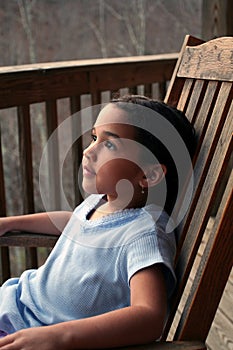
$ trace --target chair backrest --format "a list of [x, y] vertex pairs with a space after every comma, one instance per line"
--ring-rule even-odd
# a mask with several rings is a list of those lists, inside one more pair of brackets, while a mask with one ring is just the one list
[[[233, 259], [233, 228], [232, 221], [233, 205], [232, 190], [233, 186], [232, 157], [233, 142], [232, 138], [233, 126], [233, 37], [217, 38], [205, 43], [197, 38], [186, 36], [165, 100], [166, 102], [184, 111], [189, 119], [195, 127], [198, 135], [198, 147], [194, 161], [194, 191], [192, 201], [187, 214], [178, 230], [178, 249], [176, 261], [176, 270], [178, 281], [177, 291], [172, 302], [171, 312], [164, 333], [164, 340], [168, 333], [179, 304], [181, 309], [180, 318], [176, 323], [175, 340], [205, 340], [207, 336], [220, 300], [231, 270]], [[207, 243], [198, 265], [197, 258], [199, 249], [210, 218], [214, 223]], [[187, 298], [184, 292], [193, 264], [197, 272], [192, 281], [192, 287]]]

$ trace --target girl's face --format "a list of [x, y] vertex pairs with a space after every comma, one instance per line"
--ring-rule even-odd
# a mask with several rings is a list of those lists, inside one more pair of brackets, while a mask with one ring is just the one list
[[140, 166], [140, 145], [134, 140], [135, 134], [134, 126], [128, 124], [124, 124], [127, 120], [127, 114], [116, 106], [112, 104], [108, 104], [100, 113], [92, 130], [92, 140], [89, 146], [84, 150], [82, 166], [83, 166], [83, 188], [88, 193], [96, 193], [107, 194], [108, 200], [113, 200], [119, 196], [128, 196], [136, 192], [141, 192], [139, 181], [144, 174]]

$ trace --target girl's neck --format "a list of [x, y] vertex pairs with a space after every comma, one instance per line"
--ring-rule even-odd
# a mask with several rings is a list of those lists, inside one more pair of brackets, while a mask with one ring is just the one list
[[116, 199], [109, 198], [108, 196], [104, 196], [102, 200], [99, 203], [97, 207], [93, 209], [89, 215], [88, 219], [91, 220], [97, 219], [116, 212], [120, 212], [126, 209], [134, 209], [143, 207], [145, 205], [145, 201], [144, 200], [138, 201], [133, 201], [133, 200], [129, 203], [126, 202], [128, 201], [123, 201], [116, 198]]

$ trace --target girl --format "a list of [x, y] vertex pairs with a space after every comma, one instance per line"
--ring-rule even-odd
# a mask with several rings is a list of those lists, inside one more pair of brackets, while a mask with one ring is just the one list
[[[8, 334], [0, 339], [0, 349], [41, 349], [39, 350], [62, 349], [106, 348], [146, 343], [160, 338], [163, 329], [167, 310], [167, 300], [175, 287], [175, 277], [173, 269], [173, 261], [175, 253], [175, 241], [174, 232], [166, 230], [169, 219], [168, 213], [172, 213], [178, 190], [177, 172], [171, 156], [160, 140], [147, 130], [154, 130], [167, 134], [168, 129], [159, 129], [159, 124], [172, 125], [183, 141], [192, 157], [195, 146], [195, 135], [192, 127], [182, 113], [166, 105], [141, 96], [127, 96], [112, 101], [101, 110], [92, 131], [92, 141], [83, 154], [83, 188], [90, 196], [72, 212], [54, 212], [4, 218], [0, 219], [0, 235], [14, 229], [33, 232], [39, 232], [61, 235], [56, 245], [44, 265], [37, 270], [27, 270], [18, 278], [13, 278], [5, 282], [0, 288], [0, 329]], [[163, 188], [164, 182], [167, 191], [164, 202], [164, 210], [156, 204], [162, 201], [156, 189]], [[154, 203], [148, 203], [153, 197]], [[152, 189], [156, 190], [152, 196]]]

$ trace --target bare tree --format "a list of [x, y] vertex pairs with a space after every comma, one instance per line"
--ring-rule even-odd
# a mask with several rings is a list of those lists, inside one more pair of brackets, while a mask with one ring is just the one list
[[[119, 54], [135, 55], [141, 55], [145, 53], [145, 47], [146, 25], [146, 18], [145, 9], [147, 5], [145, 0], [136, 0], [123, 4], [121, 2], [121, 13], [112, 6], [106, 2], [105, 6], [109, 13], [116, 19], [121, 22], [125, 27], [128, 34], [129, 41], [126, 41], [131, 44], [126, 46], [122, 42], [117, 45], [118, 50], [117, 50]], [[133, 48], [130, 51], [129, 46]]]
[[105, 36], [105, 1], [103, 0], [98, 0], [98, 8], [99, 16], [98, 14], [99, 20], [97, 23], [97, 24], [93, 21], [88, 21], [88, 24], [93, 31], [95, 35], [97, 40], [100, 45], [102, 57], [107, 57], [107, 46]]
[[34, 63], [37, 61], [36, 58], [36, 54], [34, 37], [32, 31], [32, 10], [35, 4], [36, 4], [36, 0], [17, 0], [18, 5], [22, 23], [25, 32], [27, 37], [28, 43], [29, 55], [30, 63]]
[[106, 20], [109, 15], [113, 20], [118, 22], [118, 26], [123, 28], [127, 35], [127, 39], [124, 44], [121, 39], [120, 43], [116, 38], [114, 44], [114, 50], [117, 54], [122, 56], [127, 55], [127, 56], [134, 55], [141, 55], [145, 53], [146, 20], [145, 10], [146, 6], [146, 0], [134, 0], [130, 2], [121, 2], [112, 4], [106, 0], [98, 0], [98, 19], [89, 17], [88, 24], [92, 30], [100, 46], [101, 53], [102, 57], [108, 57], [108, 52], [111, 52], [111, 45], [108, 41], [109, 35], [112, 29], [112, 25], [111, 20]]

